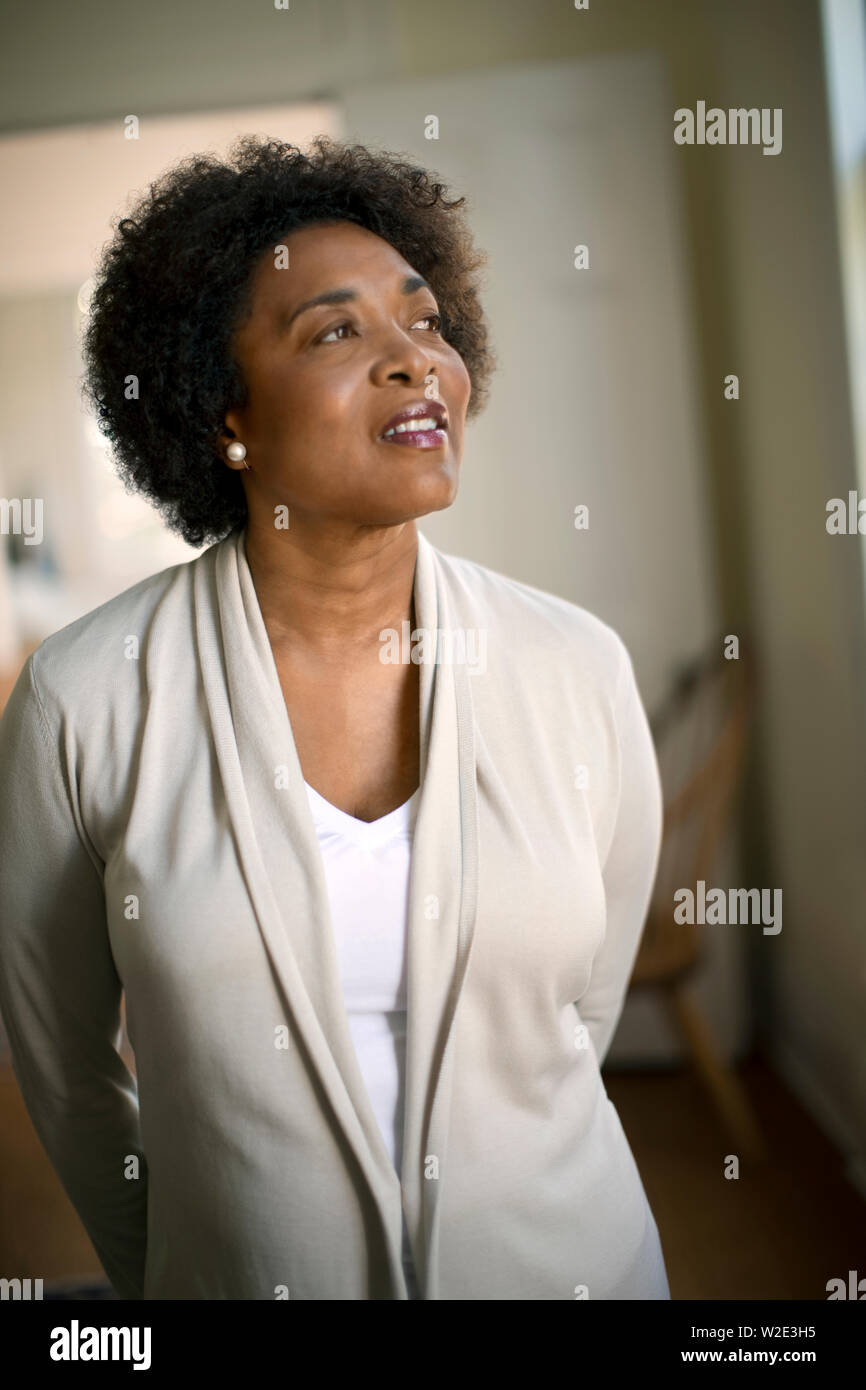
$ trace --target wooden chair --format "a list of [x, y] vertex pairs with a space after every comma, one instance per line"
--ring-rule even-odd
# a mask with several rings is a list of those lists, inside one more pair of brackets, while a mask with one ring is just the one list
[[721, 638], [710, 653], [683, 669], [661, 711], [651, 720], [665, 796], [663, 840], [655, 886], [629, 989], [657, 989], [697, 1071], [729, 1129], [738, 1154], [759, 1162], [767, 1159], [767, 1149], [754, 1112], [735, 1072], [724, 1062], [704, 1016], [689, 992], [689, 980], [703, 960], [703, 926], [678, 924], [674, 919], [674, 891], [704, 881], [708, 887], [719, 886], [713, 876], [741, 777], [754, 700], [755, 679], [749, 644], [741, 639], [739, 659], [725, 659]]

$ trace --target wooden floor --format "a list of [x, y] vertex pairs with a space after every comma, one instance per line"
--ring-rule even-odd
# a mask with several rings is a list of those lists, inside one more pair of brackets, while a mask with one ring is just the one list
[[[605, 1086], [621, 1117], [659, 1227], [673, 1299], [826, 1300], [826, 1281], [855, 1269], [866, 1276], [866, 1204], [844, 1178], [841, 1160], [796, 1102], [763, 1064], [754, 1061], [740, 1070], [763, 1124], [772, 1157], [761, 1169], [742, 1165], [738, 1181], [724, 1179], [724, 1159], [735, 1149], [696, 1079], [688, 1072], [604, 1074]], [[88, 1239], [38, 1143], [9, 1068], [0, 1068], [0, 1277], [86, 1280], [100, 1277], [100, 1267]]]
[[607, 1092], [619, 1112], [659, 1228], [673, 1299], [827, 1300], [827, 1281], [856, 1269], [866, 1276], [866, 1203], [846, 1178], [841, 1158], [771, 1069], [755, 1060], [738, 1069], [759, 1121], [771, 1156], [763, 1166], [741, 1163], [738, 1181], [724, 1178], [724, 1158], [737, 1150], [693, 1073], [603, 1075]]

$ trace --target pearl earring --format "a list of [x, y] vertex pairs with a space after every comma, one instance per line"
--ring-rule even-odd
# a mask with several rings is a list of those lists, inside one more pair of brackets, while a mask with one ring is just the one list
[[[240, 441], [233, 441], [227, 447], [226, 453], [229, 459], [234, 462], [240, 462], [246, 459], [246, 448]], [[249, 465], [244, 461], [244, 468], [249, 470]]]

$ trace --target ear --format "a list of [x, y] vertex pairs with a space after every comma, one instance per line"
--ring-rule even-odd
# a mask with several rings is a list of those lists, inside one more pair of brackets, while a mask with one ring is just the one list
[[219, 431], [215, 437], [214, 446], [216, 452], [222, 461], [230, 468], [234, 470], [241, 470], [245, 467], [243, 461], [234, 461], [227, 456], [228, 445], [238, 439], [241, 426], [239, 412], [230, 409], [225, 415], [223, 429]]
[[228, 443], [243, 436], [243, 423], [241, 411], [233, 407], [224, 414], [224, 427], [220, 435], [223, 446]]
[[217, 438], [221, 453], [225, 453], [225, 446], [234, 439], [243, 439], [243, 423], [239, 410], [232, 409], [227, 410], [222, 418], [222, 430], [218, 431]]

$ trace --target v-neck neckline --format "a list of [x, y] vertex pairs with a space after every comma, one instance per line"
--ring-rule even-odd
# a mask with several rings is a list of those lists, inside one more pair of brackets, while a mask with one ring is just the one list
[[352, 816], [326, 799], [304, 779], [315, 822], [368, 847], [384, 843], [393, 838], [412, 829], [417, 813], [421, 790], [420, 785], [404, 803], [371, 822]]

